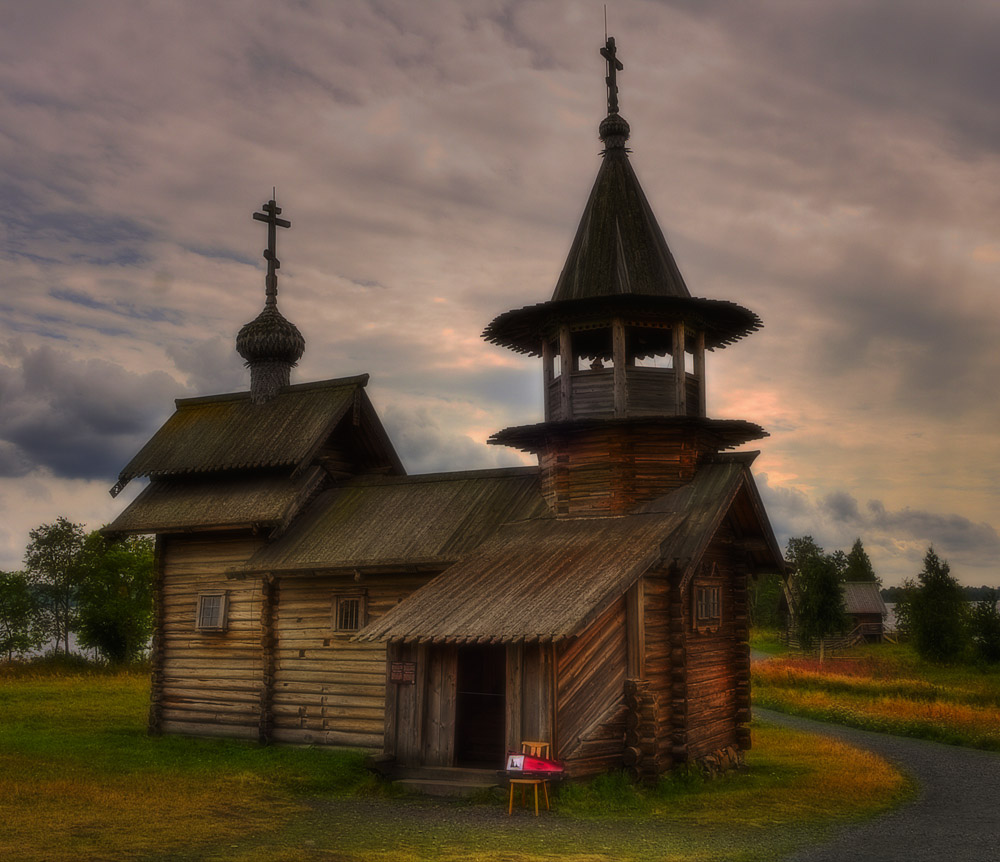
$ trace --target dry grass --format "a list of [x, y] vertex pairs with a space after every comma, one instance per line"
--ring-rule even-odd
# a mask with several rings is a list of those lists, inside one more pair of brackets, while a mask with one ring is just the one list
[[989, 669], [934, 665], [921, 662], [905, 647], [885, 648], [881, 653], [870, 647], [856, 651], [854, 657], [836, 659], [822, 663], [811, 659], [783, 657], [753, 666], [754, 702], [762, 706], [867, 729], [1000, 751], [1000, 672]]

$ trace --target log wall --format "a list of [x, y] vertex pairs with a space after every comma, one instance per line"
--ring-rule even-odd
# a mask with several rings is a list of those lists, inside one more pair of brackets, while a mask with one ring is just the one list
[[559, 645], [556, 651], [556, 758], [564, 761], [571, 775], [586, 775], [620, 767], [623, 744], [622, 728], [616, 717], [621, 708], [627, 668], [626, 601], [623, 595], [579, 636]]
[[[745, 617], [745, 579], [733, 555], [733, 537], [731, 528], [725, 523], [719, 530], [703, 557], [697, 573], [685, 586], [681, 599], [686, 639], [685, 650], [688, 724], [686, 741], [688, 758], [694, 760], [737, 743], [737, 693], [739, 644], [737, 638], [737, 611]], [[695, 592], [698, 586], [716, 586], [720, 588], [721, 620], [717, 631], [697, 631], [694, 624]], [[743, 599], [737, 603], [737, 580], [743, 581]]]
[[662, 495], [691, 481], [703, 454], [717, 450], [709, 441], [687, 430], [665, 427], [647, 426], [596, 429], [553, 438], [538, 456], [541, 470], [541, 490], [550, 507], [559, 515], [614, 515], [626, 513], [638, 505]]
[[[157, 731], [186, 734], [258, 738], [261, 697], [264, 675], [260, 634], [262, 583], [260, 579], [228, 580], [224, 571], [247, 560], [264, 542], [248, 532], [230, 535], [208, 534], [162, 537], [159, 548], [163, 573], [157, 617], [162, 623], [154, 648], [154, 690]], [[223, 590], [227, 593], [227, 626], [224, 632], [199, 632], [195, 627], [200, 591]]]
[[326, 744], [382, 748], [385, 721], [386, 657], [384, 644], [351, 643], [352, 632], [334, 632], [332, 603], [335, 595], [365, 594], [367, 623], [375, 620], [429, 579], [428, 575], [373, 576], [357, 583], [351, 575], [279, 578], [273, 616], [275, 646], [273, 684], [270, 702], [273, 726], [270, 737], [279, 742], [303, 744]]

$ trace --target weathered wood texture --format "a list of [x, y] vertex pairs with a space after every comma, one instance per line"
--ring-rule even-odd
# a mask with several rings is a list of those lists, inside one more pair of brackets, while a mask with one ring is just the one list
[[[699, 416], [701, 383], [695, 375], [686, 372], [682, 377], [683, 387], [677, 387], [677, 378], [673, 369], [631, 365], [620, 367], [572, 371], [546, 383], [546, 421], [558, 421], [566, 419], [686, 415]], [[684, 405], [678, 406], [678, 392], [684, 393]], [[563, 412], [565, 398], [569, 399], [569, 414]]]
[[434, 645], [429, 650], [426, 681], [425, 714], [423, 724], [423, 764], [430, 766], [451, 766], [455, 761], [458, 647], [454, 645]]
[[610, 720], [620, 707], [627, 668], [626, 605], [625, 596], [617, 600], [579, 636], [556, 648], [556, 713], [558, 730], [555, 749], [557, 758], [564, 761], [571, 775], [588, 774], [621, 766], [622, 737], [617, 726]]
[[[686, 642], [685, 648], [688, 720], [687, 737], [688, 758], [696, 759], [738, 742], [737, 731], [737, 690], [740, 648], [737, 633], [746, 626], [745, 575], [739, 569], [739, 561], [734, 558], [734, 535], [728, 524], [723, 524], [707, 550], [695, 575], [685, 587], [682, 597]], [[697, 631], [694, 624], [695, 592], [699, 586], [720, 588], [721, 621], [717, 631]], [[737, 580], [743, 597], [737, 602]]]
[[151, 684], [150, 705], [148, 719], [148, 731], [152, 736], [162, 732], [163, 668], [165, 654], [163, 629], [164, 615], [163, 589], [164, 585], [164, 536], [157, 535], [155, 542], [152, 592], [153, 606], [153, 631], [150, 660], [151, 668]]
[[[558, 726], [556, 720], [556, 689], [557, 685], [555, 647], [550, 643], [524, 644], [521, 684], [521, 728], [524, 739], [551, 742], [554, 751], [558, 746]], [[508, 677], [508, 691], [511, 684]]]
[[678, 745], [682, 745], [686, 735], [686, 676], [683, 662], [684, 642], [682, 611], [678, 593], [671, 593], [671, 580], [666, 569], [656, 569], [643, 578], [643, 594], [645, 641], [645, 670], [644, 679], [648, 681], [650, 694], [658, 700], [658, 707], [655, 717], [655, 734], [657, 742], [656, 761], [661, 771], [670, 768], [674, 758], [675, 734]]
[[364, 593], [368, 622], [378, 617], [427, 580], [427, 575], [400, 575], [367, 578], [358, 584], [351, 576], [326, 576], [279, 579], [274, 612], [275, 651], [271, 708], [273, 715], [273, 738], [278, 741], [311, 744], [355, 745], [382, 748], [385, 719], [385, 646], [380, 643], [353, 643], [351, 632], [335, 632], [331, 609], [335, 596]]
[[653, 426], [635, 427], [598, 428], [553, 439], [539, 456], [542, 492], [551, 509], [562, 515], [611, 515], [624, 514], [642, 503], [662, 495], [691, 481], [703, 455], [716, 449], [713, 443], [688, 430]]
[[[262, 591], [260, 579], [227, 580], [225, 570], [246, 560], [264, 541], [248, 532], [235, 534], [199, 534], [195, 536], [163, 536], [160, 541], [163, 576], [156, 616], [160, 625], [157, 632], [154, 661], [154, 708], [158, 707], [159, 731], [203, 735], [222, 735], [258, 738], [264, 667], [260, 639]], [[219, 632], [199, 632], [195, 626], [200, 591], [223, 590], [227, 593], [226, 630]]]

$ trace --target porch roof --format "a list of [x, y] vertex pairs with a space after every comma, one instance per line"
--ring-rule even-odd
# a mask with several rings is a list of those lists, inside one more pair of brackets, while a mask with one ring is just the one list
[[685, 571], [698, 561], [742, 488], [751, 485], [747, 455], [732, 455], [701, 467], [693, 481], [648, 505], [641, 511], [620, 517], [527, 519], [501, 526], [492, 537], [363, 630], [356, 638], [362, 641], [475, 642], [556, 641], [576, 635], [644, 573], [664, 561]]

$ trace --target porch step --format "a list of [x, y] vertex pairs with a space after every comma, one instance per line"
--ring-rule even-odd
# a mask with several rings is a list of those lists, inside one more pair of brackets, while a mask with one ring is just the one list
[[496, 770], [456, 767], [398, 767], [393, 770], [392, 777], [395, 784], [410, 791], [435, 796], [451, 796], [455, 797], [468, 796], [500, 786], [500, 780]]
[[496, 782], [490, 783], [483, 783], [458, 780], [436, 779], [401, 779], [393, 783], [411, 792], [427, 795], [443, 797], [467, 797], [499, 786]]

